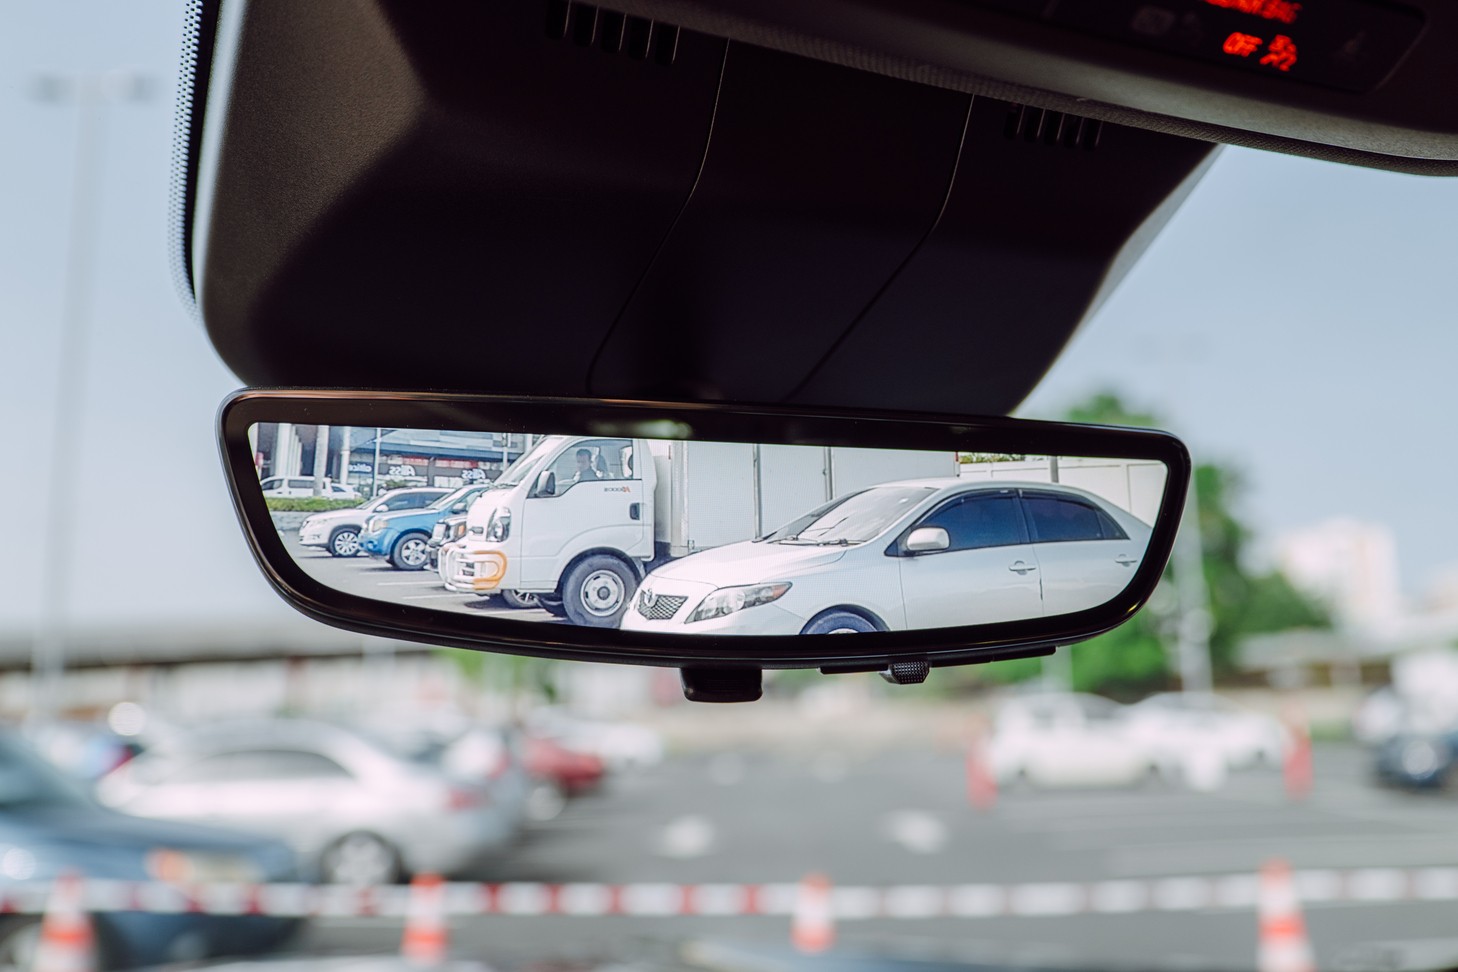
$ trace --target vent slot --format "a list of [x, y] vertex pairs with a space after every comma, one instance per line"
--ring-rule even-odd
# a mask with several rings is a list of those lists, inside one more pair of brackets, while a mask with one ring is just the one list
[[546, 35], [552, 39], [567, 40], [584, 47], [595, 46], [608, 54], [625, 54], [635, 60], [648, 61], [667, 66], [676, 60], [680, 31], [676, 26], [568, 0], [547, 0]]
[[1021, 105], [1010, 105], [1004, 128], [1005, 137], [1012, 140], [1091, 151], [1098, 147], [1103, 122], [1065, 113]]

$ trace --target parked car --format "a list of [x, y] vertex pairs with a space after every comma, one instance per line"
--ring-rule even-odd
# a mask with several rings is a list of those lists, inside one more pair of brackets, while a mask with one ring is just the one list
[[484, 855], [501, 847], [515, 835], [519, 818], [496, 804], [485, 787], [453, 778], [431, 761], [405, 759], [384, 745], [341, 727], [305, 720], [276, 720], [256, 722], [219, 723], [195, 730], [172, 745], [151, 750], [101, 781], [97, 791], [103, 801], [128, 813], [172, 821], [209, 820], [284, 838], [300, 856], [302, 872], [316, 880], [357, 885], [388, 883], [415, 872], [459, 873]]
[[[260, 484], [265, 497], [304, 498], [314, 496], [312, 477], [288, 477], [276, 476], [263, 479]], [[325, 498], [344, 500], [348, 499], [359, 500], [361, 496], [355, 488], [326, 479], [323, 483], [323, 494]]]
[[1132, 728], [1124, 706], [1094, 694], [1049, 692], [1015, 698], [1004, 703], [996, 715], [987, 753], [993, 775], [1001, 785], [1023, 782], [1040, 787], [1093, 786], [1122, 786], [1140, 783], [1158, 774], [1158, 757]]
[[762, 538], [703, 551], [658, 568], [645, 579], [621, 626], [628, 630], [715, 634], [793, 635], [924, 629], [1027, 619], [1085, 610], [1110, 600], [1127, 586], [1148, 547], [1150, 526], [1091, 493], [1066, 486], [938, 479], [886, 483], [831, 502]]
[[1246, 709], [1225, 698], [1211, 693], [1171, 692], [1153, 695], [1129, 707], [1127, 714], [1131, 729], [1159, 758], [1162, 768], [1173, 774], [1201, 750], [1211, 750], [1218, 755], [1225, 769], [1237, 769], [1260, 765], [1278, 767], [1290, 744], [1288, 732], [1277, 718]]
[[1439, 789], [1449, 785], [1458, 759], [1458, 728], [1440, 732], [1426, 732], [1409, 729], [1397, 732], [1384, 740], [1375, 749], [1375, 772], [1379, 780], [1390, 785], [1410, 789]]
[[430, 537], [427, 542], [427, 556], [430, 569], [438, 572], [440, 565], [441, 548], [465, 537], [467, 516], [462, 514], [443, 517], [432, 528]]
[[402, 510], [419, 510], [449, 493], [448, 489], [435, 487], [419, 488], [412, 487], [388, 491], [377, 498], [356, 507], [315, 513], [305, 518], [299, 526], [298, 542], [305, 547], [322, 547], [335, 557], [353, 557], [360, 553], [360, 537], [366, 521], [373, 515]]
[[[294, 854], [279, 841], [212, 828], [138, 819], [102, 807], [86, 795], [81, 785], [58, 772], [16, 734], [0, 731], [0, 845], [8, 849], [0, 859], [0, 882], [48, 881], [65, 872], [78, 872], [90, 878], [143, 881], [287, 881], [296, 879]], [[254, 916], [212, 916], [200, 914], [117, 911], [95, 914], [102, 965], [109, 968], [148, 966], [209, 956], [264, 951], [282, 942], [298, 926], [295, 920]], [[20, 968], [33, 949], [40, 923], [35, 916], [0, 916], [0, 968]]]
[[555, 740], [528, 732], [524, 738], [525, 759], [528, 772], [535, 782], [528, 808], [529, 815], [536, 820], [552, 819], [560, 813], [570, 798], [597, 790], [607, 774], [602, 756], [573, 749]]
[[40, 755], [70, 778], [89, 785], [141, 753], [144, 746], [134, 737], [123, 736], [101, 724], [81, 721], [59, 720], [44, 723], [24, 725], [23, 731], [28, 741]]
[[369, 556], [386, 559], [394, 568], [402, 570], [421, 570], [428, 566], [430, 561], [428, 544], [435, 526], [444, 518], [450, 516], [464, 516], [473, 502], [492, 487], [488, 484], [461, 487], [436, 499], [422, 509], [399, 509], [373, 514], [366, 520], [360, 538], [360, 547]]
[[608, 770], [613, 772], [655, 766], [664, 759], [666, 747], [661, 735], [650, 728], [632, 723], [582, 718], [560, 708], [544, 707], [532, 711], [525, 720], [528, 735], [553, 741], [570, 750], [595, 756], [602, 760]]

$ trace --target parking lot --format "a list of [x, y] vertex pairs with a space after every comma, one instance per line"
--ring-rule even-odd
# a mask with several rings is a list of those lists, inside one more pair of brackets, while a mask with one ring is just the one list
[[560, 623], [560, 619], [540, 609], [514, 609], [503, 605], [499, 598], [455, 593], [445, 589], [437, 573], [429, 568], [418, 571], [395, 570], [386, 560], [362, 555], [351, 558], [335, 558], [321, 548], [305, 547], [298, 543], [296, 530], [280, 530], [281, 536], [289, 553], [314, 579], [332, 588], [363, 597], [414, 604], [439, 610], [450, 610], [478, 616], [500, 615], [519, 620]]
[[[1302, 803], [1288, 803], [1277, 771], [1239, 774], [1219, 793], [1197, 794], [1159, 783], [1124, 791], [1008, 792], [987, 812], [969, 808], [960, 754], [930, 749], [857, 754], [849, 751], [722, 751], [678, 756], [657, 767], [616, 777], [602, 793], [580, 799], [477, 878], [491, 881], [733, 883], [795, 882], [809, 872], [825, 873], [836, 885], [942, 887], [975, 885], [1014, 889], [1036, 883], [1044, 896], [1071, 882], [1147, 882], [1167, 889], [1126, 913], [1025, 913], [978, 917], [873, 918], [839, 923], [835, 955], [846, 958], [861, 954], [966, 962], [1000, 961], [1091, 968], [1161, 967], [1217, 969], [1254, 967], [1257, 925], [1253, 909], [1178, 900], [1198, 880], [1254, 873], [1265, 859], [1284, 856], [1299, 873], [1338, 869], [1417, 868], [1458, 863], [1458, 814], [1450, 795], [1410, 795], [1370, 787], [1365, 754], [1354, 746], [1318, 747], [1315, 790]], [[502, 967], [536, 961], [603, 962], [669, 955], [723, 968], [760, 968], [794, 961], [786, 917], [505, 916], [457, 917], [452, 922], [452, 953]], [[1452, 901], [1308, 902], [1305, 912], [1320, 968], [1332, 967], [1369, 942], [1442, 938], [1451, 921]], [[401, 923], [387, 918], [318, 919], [297, 945], [309, 954], [397, 948]]]

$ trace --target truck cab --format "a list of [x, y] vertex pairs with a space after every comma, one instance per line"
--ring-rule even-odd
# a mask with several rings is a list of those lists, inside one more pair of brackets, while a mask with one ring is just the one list
[[507, 470], [493, 488], [482, 494], [468, 512], [466, 535], [460, 543], [442, 550], [439, 573], [450, 590], [485, 594], [508, 590], [537, 595], [543, 607], [578, 625], [615, 628], [655, 554], [654, 494], [658, 476], [648, 440], [621, 437], [546, 436]]

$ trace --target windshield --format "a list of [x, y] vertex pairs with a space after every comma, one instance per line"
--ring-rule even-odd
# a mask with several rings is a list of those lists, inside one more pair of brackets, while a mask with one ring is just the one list
[[865, 490], [808, 517], [795, 521], [766, 538], [770, 542], [794, 544], [846, 545], [862, 543], [878, 536], [934, 492], [934, 488], [923, 486], [891, 486]]
[[430, 503], [425, 509], [435, 511], [447, 509], [467, 496], [479, 491], [479, 487], [463, 487], [441, 497]]
[[551, 454], [566, 437], [557, 435], [550, 435], [544, 437], [526, 453], [510, 465], [497, 481], [498, 486], [512, 486], [534, 480], [543, 466], [549, 461]]
[[[0, 573], [0, 712], [13, 725], [81, 725], [90, 731], [36, 759], [19, 736], [0, 737], [0, 892], [0, 953], [18, 966], [52, 874], [81, 872], [107, 963], [134, 969], [243, 962], [383, 964], [448, 930], [448, 963], [507, 972], [668, 972], [1273, 969], [1458, 968], [1449, 932], [1458, 900], [1458, 533], [1453, 249], [1458, 183], [1227, 147], [1139, 232], [1157, 235], [1138, 261], [1116, 267], [1060, 357], [1015, 412], [1025, 418], [1173, 429], [1196, 461], [1179, 546], [1147, 606], [1096, 640], [973, 666], [933, 666], [922, 685], [891, 684], [849, 640], [844, 671], [768, 670], [756, 704], [688, 704], [677, 669], [587, 664], [366, 637], [302, 617], [260, 579], [221, 479], [213, 423], [220, 400], [254, 377], [229, 373], [173, 281], [167, 204], [179, 84], [182, 8], [223, 11], [217, 50], [281, 20], [293, 4], [9, 3], [0, 42], [7, 155], [0, 187], [1, 493], [10, 501]], [[770, 401], [911, 401], [918, 362], [955, 361], [960, 395], [1004, 384], [1005, 347], [1064, 339], [1029, 307], [1067, 282], [1029, 258], [1054, 233], [1069, 278], [1094, 271], [1088, 248], [1117, 231], [1079, 181], [1113, 169], [1144, 180], [1138, 146], [1176, 137], [1105, 122], [1096, 152], [1044, 143], [1096, 124], [943, 90], [930, 110], [863, 98], [854, 141], [802, 145], [837, 108], [829, 84], [755, 85], [754, 68], [809, 77], [784, 55], [735, 45], [587, 4], [466, 4], [483, 25], [505, 10], [543, 62], [561, 63], [561, 117], [586, 109], [593, 137], [652, 148], [658, 163], [563, 200], [521, 244], [559, 262], [562, 286], [599, 310], [602, 347], [566, 340], [555, 293], [538, 308], [492, 301], [493, 261], [457, 198], [408, 181], [405, 162], [434, 129], [459, 133], [500, 90], [489, 84], [437, 115], [426, 93], [456, 82], [401, 53], [408, 38], [510, 65], [504, 33], [430, 31], [425, 6], [402, 1], [365, 7], [336, 50], [311, 47], [255, 63], [258, 75], [328, 67], [311, 97], [350, 86], [347, 63], [367, 64], [400, 111], [288, 135], [286, 150], [254, 159], [299, 181], [297, 230], [277, 250], [315, 256], [309, 209], [359, 227], [358, 261], [317, 271], [342, 293], [397, 258], [389, 249], [458, 210], [459, 260], [441, 265], [441, 292], [401, 303], [390, 335], [348, 319], [351, 340], [313, 341], [300, 320], [296, 360], [258, 363], [257, 374], [306, 375], [323, 387], [359, 387], [361, 357], [424, 362], [460, 357], [460, 328], [501, 328], [503, 352], [474, 361], [484, 391], [534, 353], [583, 390], [618, 387], [590, 361], [632, 360], [639, 388], [713, 398], [711, 373], [748, 373]], [[692, 480], [710, 516], [675, 519], [666, 459], [599, 448], [572, 484], [492, 525], [545, 577], [558, 549], [537, 522], [593, 500], [621, 514], [639, 545], [625, 559], [570, 562], [594, 590], [624, 589], [732, 520], [716, 602], [733, 613], [695, 624], [787, 616], [818, 564], [786, 590], [729, 562], [739, 552], [883, 571], [839, 574], [833, 594], [894, 592], [897, 605], [979, 605], [1014, 589], [1033, 607], [1080, 584], [1064, 571], [1071, 544], [1038, 543], [1037, 510], [1009, 502], [1012, 544], [959, 544], [957, 531], [988, 519], [945, 517], [952, 549], [886, 558], [881, 538], [929, 493], [847, 475], [772, 449], [715, 464]], [[315, 475], [359, 491], [532, 483], [554, 456], [577, 464], [562, 435], [461, 440], [298, 424], [256, 445], [279, 542], [362, 599], [389, 591], [394, 612], [437, 608], [520, 621], [544, 643], [571, 643], [556, 588], [447, 591], [438, 561], [471, 539], [367, 548], [363, 516], [330, 516], [303, 538], [306, 517], [351, 500], [311, 495]], [[768, 342], [748, 327], [758, 305], [706, 306], [692, 284], [718, 269], [659, 259], [660, 241], [681, 233], [737, 260], [792, 261], [787, 246], [720, 233], [709, 212], [761, 204], [731, 177], [748, 168], [788, 194], [814, 184], [864, 186], [883, 232], [845, 241], [855, 260], [783, 299], [807, 310], [804, 330]], [[117, 740], [158, 754], [220, 720], [300, 718], [412, 730], [410, 781], [379, 783], [341, 754], [280, 746], [251, 758], [167, 764], [167, 778], [115, 772]], [[1296, 3], [1052, 4], [988, 0], [965, 15], [992, 24], [1003, 10], [1098, 11], [1168, 42], [1243, 17], [1231, 48], [1283, 34]], [[900, 322], [886, 306], [972, 261], [1005, 268], [1006, 287], [960, 309], [935, 342], [907, 340], [870, 368], [856, 347]], [[636, 218], [588, 228], [619, 242], [626, 279], [549, 238], [591, 192], [616, 191]], [[830, 165], [860, 144], [980, 177], [958, 194], [884, 170], [858, 183]], [[940, 476], [1078, 486], [1074, 471], [1034, 456], [964, 455]], [[398, 208], [372, 215], [308, 191], [313, 172], [365, 171], [399, 189]], [[1017, 167], [1069, 202], [1052, 226], [1019, 216], [1026, 199], [996, 176]], [[551, 154], [541, 116], [506, 113], [499, 137]], [[809, 477], [757, 511], [747, 501], [756, 469]], [[988, 215], [975, 241], [933, 226], [942, 201]], [[1362, 59], [1362, 39], [1331, 34], [1332, 52], [1301, 47], [1311, 65]], [[124, 816], [107, 829], [49, 809], [84, 804], [91, 795]], [[521, 743], [437, 752], [467, 726]], [[1103, 533], [1088, 542], [1111, 572], [1138, 570]], [[1077, 472], [1152, 502], [1129, 470]], [[1311, 98], [1363, 110], [1367, 97], [1291, 81]], [[654, 98], [644, 111], [599, 109], [620, 86]], [[443, 167], [478, 161], [495, 143], [463, 137]], [[921, 114], [947, 122], [938, 138], [899, 138]], [[655, 592], [694, 611], [709, 583]], [[543, 37], [544, 12], [571, 9], [577, 28]], [[980, 564], [977, 584], [938, 578], [952, 561]], [[430, 921], [433, 874], [449, 882], [443, 922]], [[865, 266], [903, 266], [884, 298]], [[1370, 5], [1301, 3], [1305, 19]], [[827, 301], [871, 311], [811, 320]], [[218, 84], [196, 103], [226, 111], [228, 90]], [[776, 145], [753, 139], [760, 118], [778, 124]], [[842, 211], [808, 198], [802, 222]], [[1040, 120], [1005, 139], [1003, 117]]]

